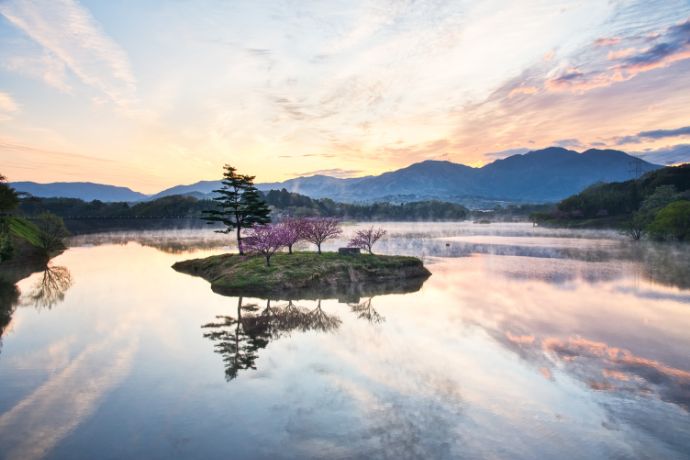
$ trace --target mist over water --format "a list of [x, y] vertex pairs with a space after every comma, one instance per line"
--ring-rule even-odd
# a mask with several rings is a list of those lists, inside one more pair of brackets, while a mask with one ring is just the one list
[[[556, 230], [520, 224], [423, 223], [383, 223], [389, 234], [374, 250], [383, 254], [408, 254], [423, 258], [432, 275], [417, 292], [361, 298], [282, 301], [221, 296], [212, 292], [208, 282], [173, 271], [173, 262], [234, 250], [232, 238], [206, 229], [82, 235], [71, 239], [69, 250], [51, 262], [50, 268], [21, 281], [3, 300], [15, 310], [3, 332], [0, 358], [0, 458], [12, 458], [154, 458], [687, 458], [690, 446], [690, 250], [685, 246], [633, 243], [615, 232]], [[328, 251], [344, 245], [357, 224], [345, 226], [345, 238], [327, 244]]]

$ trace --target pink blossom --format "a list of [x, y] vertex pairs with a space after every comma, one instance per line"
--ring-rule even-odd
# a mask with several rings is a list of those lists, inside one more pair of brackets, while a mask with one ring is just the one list
[[358, 230], [350, 241], [349, 244], [350, 247], [355, 247], [368, 250], [369, 254], [373, 254], [372, 249], [373, 245], [388, 232], [380, 228], [374, 229], [373, 226], [368, 229], [362, 230]]
[[316, 218], [304, 219], [303, 239], [316, 245], [319, 254], [321, 254], [321, 247], [322, 243], [329, 239], [333, 239], [342, 234], [342, 230], [340, 227], [340, 220], [333, 218], [319, 217], [321, 218]]
[[302, 218], [286, 218], [281, 221], [280, 225], [283, 229], [286, 238], [285, 243], [290, 254], [292, 254], [292, 248], [294, 244], [304, 239], [306, 224], [306, 219]]
[[262, 254], [266, 260], [266, 265], [270, 267], [270, 259], [278, 250], [286, 245], [288, 240], [284, 226], [268, 224], [270, 225], [263, 225], [252, 227], [244, 241], [245, 249], [249, 252]]

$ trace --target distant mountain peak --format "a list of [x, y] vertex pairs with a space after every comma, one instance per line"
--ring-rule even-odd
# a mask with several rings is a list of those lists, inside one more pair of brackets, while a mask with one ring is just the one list
[[[637, 167], [641, 173], [653, 170], [659, 167], [621, 151], [610, 149], [590, 149], [582, 153], [554, 146], [500, 159], [478, 168], [445, 160], [431, 159], [421, 161], [400, 169], [373, 176], [353, 178], [339, 178], [321, 174], [298, 177], [280, 182], [256, 184], [260, 190], [283, 189], [317, 198], [329, 198], [345, 202], [360, 202], [380, 200], [397, 201], [409, 201], [433, 199], [457, 202], [465, 204], [474, 199], [520, 202], [556, 201], [580, 191], [593, 183], [619, 181], [631, 179], [631, 161], [638, 160]], [[18, 182], [13, 184], [17, 189], [38, 196], [56, 196], [80, 198], [89, 201], [96, 199], [103, 201], [139, 201], [173, 195], [189, 195], [199, 198], [208, 197], [223, 184], [219, 181], [206, 181], [185, 185], [178, 185], [149, 196], [121, 187], [85, 182], [41, 184], [30, 182]]]

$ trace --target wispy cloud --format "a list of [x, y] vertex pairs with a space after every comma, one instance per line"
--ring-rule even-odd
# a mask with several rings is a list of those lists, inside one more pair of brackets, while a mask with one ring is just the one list
[[18, 104], [14, 100], [8, 93], [0, 91], [0, 122], [5, 121], [11, 119], [11, 113], [16, 112], [19, 108]]
[[600, 47], [607, 47], [616, 45], [621, 42], [621, 38], [619, 37], [603, 37], [595, 40], [594, 45]]
[[647, 139], [652, 139], [652, 140], [685, 136], [690, 136], [690, 125], [678, 128], [672, 129], [662, 129], [643, 131], [633, 135], [628, 135], [617, 137], [613, 139], [617, 145], [638, 144]]
[[657, 130], [643, 131], [637, 134], [639, 137], [652, 138], [659, 139], [657, 138], [674, 137], [681, 136], [690, 135], [690, 126], [680, 127], [682, 128], [672, 129], [661, 129]]
[[493, 161], [501, 159], [507, 158], [514, 155], [524, 154], [532, 150], [528, 148], [510, 148], [512, 149], [507, 149], [499, 151], [493, 152], [488, 152], [484, 154], [484, 158], [488, 161]]
[[633, 152], [633, 154], [649, 162], [657, 164], [672, 165], [690, 162], [690, 144], [679, 144], [672, 146], [638, 152]]
[[[105, 33], [89, 12], [74, 0], [41, 0], [25, 1], [11, 0], [0, 5], [0, 12], [11, 24], [20, 29], [33, 40], [44, 48], [49, 57], [36, 60], [15, 60], [10, 66], [22, 71], [41, 75], [50, 84], [64, 90], [69, 88], [64, 79], [64, 74], [53, 58], [58, 60], [85, 84], [99, 91], [119, 108], [131, 111], [136, 103], [136, 84], [127, 55], [121, 47]], [[45, 71], [46, 63], [48, 68], [53, 70]]]
[[574, 138], [569, 138], [565, 139], [560, 139], [553, 142], [553, 145], [560, 147], [567, 148], [581, 148], [585, 145], [578, 139]]
[[318, 175], [324, 175], [339, 178], [348, 178], [355, 177], [362, 174], [363, 171], [355, 169], [332, 168], [330, 169], [323, 169], [304, 172], [294, 173], [294, 175], [300, 177], [304, 177]]
[[[552, 91], [567, 91], [582, 92], [597, 88], [605, 87], [615, 83], [628, 80], [641, 73], [668, 66], [676, 62], [690, 58], [690, 19], [671, 26], [661, 32], [643, 37], [638, 35], [624, 39], [603, 39], [595, 41], [595, 47], [622, 45], [624, 48], [609, 51], [606, 55], [607, 61], [613, 61], [613, 65], [604, 65], [603, 71], [599, 66], [603, 65], [595, 60], [587, 65], [592, 68], [586, 70], [576, 66], [565, 67], [557, 71], [545, 81], [545, 87]], [[645, 43], [652, 39], [654, 43], [637, 49], [637, 44], [641, 42]]]
[[46, 84], [57, 89], [62, 92], [68, 93], [72, 92], [72, 88], [68, 81], [67, 69], [64, 62], [48, 51], [44, 51], [40, 56], [16, 55], [8, 57], [3, 64], [7, 70], [41, 80]]

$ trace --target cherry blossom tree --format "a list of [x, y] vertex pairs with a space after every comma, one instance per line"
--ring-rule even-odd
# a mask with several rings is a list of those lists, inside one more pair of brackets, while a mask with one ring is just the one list
[[306, 220], [302, 218], [286, 218], [281, 221], [280, 225], [283, 229], [285, 238], [285, 244], [288, 249], [288, 253], [292, 255], [292, 248], [294, 244], [304, 239], [305, 236]]
[[305, 219], [303, 233], [304, 239], [316, 245], [319, 254], [321, 254], [321, 244], [327, 240], [337, 238], [342, 232], [339, 220], [334, 218], [321, 217], [319, 218], [315, 218]]
[[388, 232], [380, 228], [374, 229], [373, 225], [372, 227], [364, 230], [358, 230], [350, 241], [349, 244], [350, 247], [355, 247], [368, 250], [369, 254], [373, 254], [372, 249], [373, 245]]
[[286, 246], [287, 237], [284, 226], [268, 224], [270, 225], [263, 225], [252, 227], [244, 241], [245, 245], [245, 249], [249, 252], [262, 254], [266, 260], [266, 266], [270, 266], [270, 259], [279, 249]]

